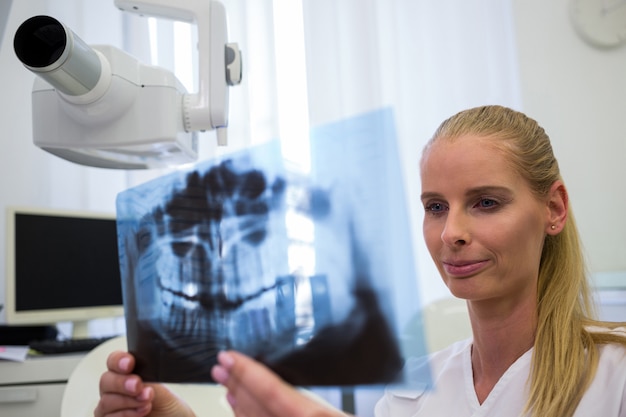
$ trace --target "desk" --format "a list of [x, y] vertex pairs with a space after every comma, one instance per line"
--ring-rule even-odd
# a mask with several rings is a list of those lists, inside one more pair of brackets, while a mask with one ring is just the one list
[[84, 353], [79, 354], [73, 354], [30, 356], [23, 362], [0, 361], [0, 417], [59, 417], [64, 389], [68, 379], [74, 369], [83, 357]]

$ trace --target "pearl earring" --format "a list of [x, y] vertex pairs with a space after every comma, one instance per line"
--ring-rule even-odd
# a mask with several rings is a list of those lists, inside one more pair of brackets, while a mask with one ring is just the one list
[[554, 230], [556, 229], [556, 226], [555, 225], [551, 225], [551, 229]]

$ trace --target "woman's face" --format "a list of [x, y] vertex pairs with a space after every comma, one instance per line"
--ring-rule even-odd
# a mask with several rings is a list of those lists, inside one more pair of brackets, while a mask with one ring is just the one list
[[532, 192], [525, 180], [515, 171], [505, 158], [503, 152], [496, 149], [490, 139], [477, 136], [463, 136], [452, 142], [445, 140], [435, 143], [424, 156], [421, 167], [422, 191], [422, 202], [425, 208], [423, 231], [427, 247], [445, 283], [453, 295], [470, 300], [512, 301], [535, 296], [539, 265], [545, 234], [550, 222], [548, 203], [540, 201]]

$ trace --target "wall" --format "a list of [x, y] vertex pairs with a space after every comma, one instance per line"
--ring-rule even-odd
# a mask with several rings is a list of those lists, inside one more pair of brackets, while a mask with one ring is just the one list
[[514, 7], [524, 111], [541, 122], [551, 138], [558, 158], [588, 255], [591, 270], [595, 272], [626, 271], [626, 217], [626, 188], [624, 184], [626, 177], [626, 117], [622, 114], [626, 109], [626, 46], [611, 50], [601, 50], [591, 47], [578, 37], [569, 21], [568, 0], [513, 0]]

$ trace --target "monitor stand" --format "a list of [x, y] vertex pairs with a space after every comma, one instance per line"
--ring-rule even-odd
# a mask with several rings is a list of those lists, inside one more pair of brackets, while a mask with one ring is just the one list
[[89, 326], [89, 320], [82, 320], [78, 321], [72, 321], [72, 339], [82, 339], [90, 337]]

